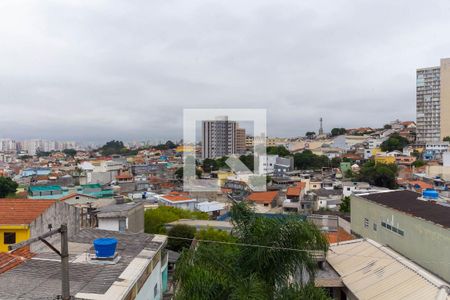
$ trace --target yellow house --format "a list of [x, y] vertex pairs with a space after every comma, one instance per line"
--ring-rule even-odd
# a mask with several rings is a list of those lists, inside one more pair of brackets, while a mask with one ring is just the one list
[[375, 156], [375, 163], [388, 164], [394, 164], [396, 163], [396, 159], [395, 156]]
[[228, 177], [233, 176], [234, 174], [233, 172], [225, 171], [218, 171], [217, 174], [218, 179], [218, 183], [220, 187], [224, 186], [225, 182], [227, 181]]
[[51, 206], [55, 203], [55, 200], [45, 200], [23, 199], [0, 199], [0, 252], [7, 252], [9, 244], [14, 244], [29, 239], [31, 231], [30, 224]]

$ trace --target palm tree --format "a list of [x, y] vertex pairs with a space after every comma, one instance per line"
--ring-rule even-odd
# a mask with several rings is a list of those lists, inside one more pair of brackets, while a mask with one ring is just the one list
[[[275, 299], [278, 294], [297, 295], [296, 297], [287, 299], [328, 299], [322, 290], [309, 285], [303, 286], [289, 284], [295, 276], [299, 270], [305, 270], [313, 279], [316, 266], [315, 261], [311, 258], [310, 251], [327, 251], [328, 243], [319, 230], [312, 224], [306, 221], [301, 221], [291, 216], [276, 218], [269, 218], [256, 215], [246, 203], [233, 204], [231, 213], [234, 230], [233, 234], [223, 243], [199, 242], [197, 248], [184, 251], [176, 269], [175, 279], [177, 283], [176, 299]], [[308, 293], [304, 295], [317, 294], [315, 298], [298, 298], [300, 289]]]

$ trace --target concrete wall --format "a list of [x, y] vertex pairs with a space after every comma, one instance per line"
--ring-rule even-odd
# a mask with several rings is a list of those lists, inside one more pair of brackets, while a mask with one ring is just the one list
[[[140, 290], [135, 299], [138, 300], [157, 300], [162, 299], [162, 282], [161, 265], [161, 261], [159, 261], [149, 277]], [[156, 296], [155, 293], [155, 288], [157, 291]]]
[[[49, 231], [49, 224], [51, 224], [53, 230], [61, 226], [61, 224], [66, 223], [68, 227], [68, 233], [69, 237], [70, 237], [78, 233], [80, 229], [80, 213], [79, 209], [63, 202], [56, 202], [40, 216], [33, 221], [30, 225], [30, 237], [35, 237], [45, 233]], [[42, 243], [35, 243], [31, 245], [31, 250], [43, 249], [41, 248], [46, 246]], [[55, 240], [60, 238], [59, 234], [47, 239], [49, 241]]]
[[[377, 204], [356, 196], [352, 196], [351, 201], [351, 227], [353, 232], [363, 237], [372, 239], [382, 244], [386, 245], [447, 281], [450, 281], [450, 268], [448, 264], [450, 261], [450, 230], [435, 224]], [[404, 237], [381, 226], [382, 221], [390, 224], [404, 231]], [[368, 228], [364, 227], [366, 218], [368, 221]], [[373, 224], [376, 224], [376, 231]]]
[[119, 218], [99, 218], [98, 221], [98, 229], [114, 231], [119, 231]]
[[140, 232], [144, 232], [144, 205], [140, 205], [133, 209], [128, 216], [127, 223], [127, 227], [129, 232], [139, 233]]

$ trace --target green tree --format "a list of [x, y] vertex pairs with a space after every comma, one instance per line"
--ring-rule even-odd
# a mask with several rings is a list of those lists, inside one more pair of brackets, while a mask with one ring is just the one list
[[340, 166], [341, 161], [342, 163], [342, 159], [339, 157], [336, 157], [332, 158], [330, 162], [331, 166], [331, 167], [335, 168], [339, 168]]
[[182, 224], [180, 224], [172, 227], [168, 232], [169, 238], [167, 246], [168, 249], [173, 251], [180, 252], [184, 249], [189, 248], [192, 243], [192, 239], [194, 238], [196, 231], [195, 227], [190, 226]]
[[398, 171], [398, 167], [394, 164], [386, 164], [376, 163], [373, 161], [368, 161], [362, 166], [358, 175], [357, 178], [360, 181], [364, 181], [376, 186], [390, 188], [388, 189], [393, 189], [397, 188], [396, 178]]
[[[314, 286], [303, 287], [288, 284], [290, 278], [301, 269], [305, 269], [313, 278], [316, 268], [316, 263], [309, 254], [308, 250], [328, 251], [328, 243], [322, 234], [312, 223], [300, 221], [292, 216], [287, 216], [283, 218], [267, 218], [255, 214], [246, 203], [233, 204], [231, 211], [232, 221], [234, 225], [233, 237], [237, 243], [230, 242], [228, 236], [220, 237], [224, 243], [203, 242], [199, 240], [197, 248], [184, 251], [177, 265], [175, 276], [178, 288], [177, 299], [303, 299], [309, 295], [323, 295], [320, 290], [316, 292]], [[306, 296], [302, 298], [296, 298], [297, 291]], [[279, 297], [280, 293], [291, 296], [287, 298]], [[291, 249], [299, 249], [307, 251], [297, 251]]]
[[443, 141], [448, 142], [450, 142], [450, 136], [447, 136], [443, 138]]
[[229, 167], [226, 163], [226, 160], [229, 158], [226, 156], [222, 156], [224, 157], [218, 158], [216, 159], [217, 165], [219, 169], [229, 169]]
[[329, 167], [330, 165], [330, 161], [327, 156], [321, 155], [321, 156], [313, 154], [310, 150], [305, 150], [301, 153], [296, 153], [294, 156], [294, 165], [296, 169], [304, 170], [307, 169], [319, 169], [323, 167]]
[[[184, 169], [185, 168], [181, 167], [177, 169], [174, 174], [176, 179], [182, 180], [184, 175]], [[202, 171], [197, 168], [196, 167], [195, 172], [196, 178], [200, 178], [202, 174]]]
[[275, 300], [328, 300], [331, 298], [327, 294], [325, 290], [321, 288], [316, 288], [313, 283], [309, 283], [308, 285], [302, 286], [295, 284], [281, 288], [278, 294], [276, 295]]
[[105, 156], [116, 154], [122, 154], [128, 150], [125, 147], [123, 142], [121, 141], [119, 141], [113, 140], [108, 142], [99, 149], [101, 154]]
[[194, 219], [207, 220], [209, 216], [205, 213], [201, 212], [193, 212], [173, 207], [165, 206], [159, 206], [158, 208], [146, 210], [144, 215], [145, 229], [145, 233], [156, 234], [166, 234], [165, 224], [181, 219]]
[[39, 157], [47, 157], [51, 155], [53, 153], [49, 151], [37, 151], [36, 156]]
[[0, 176], [0, 198], [4, 198], [8, 196], [9, 195], [16, 193], [18, 185], [16, 182], [11, 179], [12, 178]]
[[173, 149], [177, 147], [177, 145], [170, 140], [168, 140], [165, 144], [165, 145], [167, 148], [168, 149]]
[[380, 146], [382, 151], [388, 151], [388, 152], [396, 150], [402, 151], [404, 147], [408, 145], [409, 141], [405, 138], [396, 133], [392, 135], [385, 141]]
[[211, 171], [215, 171], [219, 169], [219, 165], [217, 161], [213, 159], [208, 158], [204, 160], [202, 164], [202, 169], [203, 167], [204, 172], [210, 173]]
[[313, 139], [315, 137], [316, 133], [312, 131], [307, 131], [309, 132], [306, 132], [305, 136], [309, 139]]
[[412, 166], [417, 167], [415, 168], [421, 167], [427, 164], [422, 160], [417, 160], [413, 162], [412, 165]]
[[352, 170], [350, 169], [348, 169], [345, 173], [345, 177], [347, 178], [351, 178], [350, 179], [354, 177], [354, 174]]
[[342, 135], [346, 134], [346, 129], [344, 128], [334, 128], [331, 130], [331, 134], [333, 137], [336, 136]]
[[254, 171], [254, 156], [252, 155], [241, 155], [239, 158], [239, 159], [246, 167], [252, 171]]
[[74, 149], [65, 149], [62, 151], [65, 155], [73, 157], [76, 155], [77, 151]]
[[281, 157], [289, 156], [290, 154], [289, 150], [288, 150], [282, 145], [278, 145], [280, 146], [271, 146], [267, 147], [266, 152], [269, 155], [277, 155]]
[[385, 124], [383, 128], [386, 129], [392, 129], [392, 125], [389, 124]]
[[339, 211], [347, 213], [350, 213], [350, 204], [351, 198], [348, 196], [347, 196], [342, 199], [342, 202], [340, 206]]

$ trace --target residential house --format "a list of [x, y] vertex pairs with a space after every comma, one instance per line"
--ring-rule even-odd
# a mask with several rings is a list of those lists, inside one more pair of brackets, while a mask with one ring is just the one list
[[279, 192], [277, 191], [268, 191], [266, 192], [253, 192], [247, 197], [247, 201], [248, 201], [254, 205], [257, 212], [266, 212], [270, 210], [272, 208], [274, 208], [278, 206], [279, 198]]
[[264, 155], [258, 157], [259, 161], [259, 165], [258, 163], [259, 169], [259, 174], [264, 175], [269, 174], [273, 174], [275, 169], [275, 166], [277, 161], [278, 155]]
[[57, 228], [63, 223], [68, 223], [69, 235], [76, 234], [79, 229], [80, 219], [78, 209], [62, 202], [58, 202], [54, 200], [13, 199], [0, 199], [0, 252], [4, 252], [8, 251], [8, 245], [17, 243], [42, 234], [53, 228]]
[[169, 194], [165, 195], [161, 195], [157, 196], [160, 205], [176, 207], [182, 209], [193, 211], [195, 210], [197, 202], [199, 202], [197, 200], [190, 197], [187, 193], [179, 192], [170, 192]]
[[351, 197], [351, 223], [352, 231], [360, 236], [374, 240], [379, 243], [386, 245], [410, 259], [416, 263], [447, 281], [450, 281], [450, 268], [441, 262], [450, 262], [450, 250], [450, 207], [422, 200], [421, 195], [411, 191], [403, 190], [401, 191], [390, 191], [372, 194], [363, 194]]
[[119, 204], [111, 205], [102, 207], [98, 209], [96, 215], [98, 223], [98, 228], [103, 230], [107, 230], [123, 232], [127, 232], [140, 233], [144, 232], [144, 204], [140, 203], [130, 202], [132, 203]]
[[290, 211], [299, 212], [300, 210], [300, 204], [305, 194], [306, 188], [305, 190], [306, 184], [305, 182], [297, 182], [295, 186], [291, 186], [287, 188], [286, 194], [286, 198], [283, 202], [283, 210], [286, 211]]
[[316, 285], [328, 290], [333, 299], [379, 299], [385, 300], [408, 299], [440, 299], [445, 300], [450, 299], [450, 287], [448, 283], [386, 246], [370, 239], [358, 239], [331, 244], [327, 256], [327, 262], [317, 273], [315, 281]]
[[313, 204], [311, 208], [315, 211], [321, 210], [337, 210], [342, 201], [342, 191], [337, 189], [324, 189], [322, 188], [320, 189], [313, 190], [309, 192], [313, 200]]
[[277, 157], [276, 160], [274, 167], [273, 175], [276, 177], [284, 177], [286, 176], [286, 172], [292, 171], [294, 166], [294, 164], [293, 157], [284, 158], [282, 157]]
[[67, 193], [67, 189], [63, 189], [61, 186], [57, 185], [52, 185], [48, 186], [29, 186], [28, 191], [28, 198], [33, 199], [58, 199], [64, 197]]
[[[142, 299], [161, 300], [167, 288], [168, 278], [168, 256], [165, 250], [167, 236], [138, 233], [124, 233], [94, 229], [83, 229], [77, 234], [69, 238], [68, 248], [70, 255], [69, 278], [70, 294], [75, 299], [96, 300], [100, 299], [117, 300], [138, 300]], [[0, 275], [0, 299], [61, 299], [61, 258], [45, 246], [43, 250], [35, 253], [30, 259], [21, 258], [22, 263], [14, 266]], [[105, 259], [99, 260], [95, 255], [93, 244], [94, 240], [102, 237], [115, 238], [118, 243], [113, 259]], [[54, 247], [60, 247], [55, 242]], [[35, 243], [44, 245], [39, 241]]]

